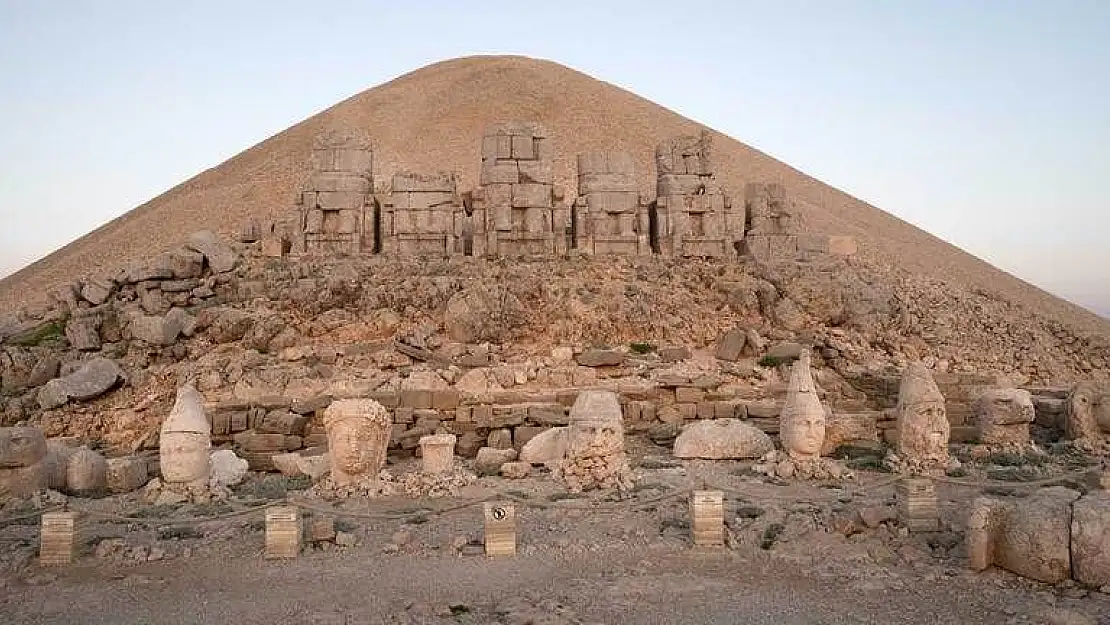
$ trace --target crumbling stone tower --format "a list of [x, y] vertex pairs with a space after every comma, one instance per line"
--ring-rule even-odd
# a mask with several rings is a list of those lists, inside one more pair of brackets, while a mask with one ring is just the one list
[[[373, 205], [372, 150], [369, 142], [341, 132], [334, 131], [317, 136], [312, 152], [311, 160], [313, 172], [298, 198], [300, 219], [292, 251], [353, 254], [373, 249], [372, 209]], [[368, 207], [372, 218], [367, 218]]]
[[379, 252], [387, 254], [410, 255], [444, 255], [463, 251], [459, 244], [463, 226], [461, 200], [456, 191], [456, 179], [453, 174], [442, 172], [427, 174], [403, 172], [394, 174], [388, 201], [382, 206], [378, 228]]
[[649, 215], [637, 189], [632, 155], [625, 152], [613, 152], [582, 153], [577, 157], [578, 173], [578, 197], [573, 204], [572, 229], [575, 248], [586, 254], [638, 255], [651, 253]]
[[856, 243], [852, 237], [804, 234], [796, 201], [789, 195], [785, 186], [777, 183], [753, 183], [745, 185], [745, 203], [748, 222], [747, 231], [743, 243], [743, 250], [745, 254], [761, 261], [791, 261], [828, 254], [841, 255], [851, 255], [856, 253]]
[[555, 217], [555, 208], [557, 199], [552, 175], [550, 137], [541, 125], [527, 122], [509, 122], [494, 125], [487, 129], [482, 141], [482, 162], [479, 189], [474, 193], [471, 220], [474, 228], [474, 255], [547, 255], [560, 252], [565, 248], [565, 216]]
[[734, 212], [730, 201], [714, 178], [711, 160], [711, 137], [706, 131], [699, 136], [682, 136], [659, 145], [656, 150], [657, 196], [652, 212], [653, 243], [661, 255], [681, 257], [688, 256], [722, 257], [736, 254], [736, 244], [743, 240], [745, 219], [742, 206]]

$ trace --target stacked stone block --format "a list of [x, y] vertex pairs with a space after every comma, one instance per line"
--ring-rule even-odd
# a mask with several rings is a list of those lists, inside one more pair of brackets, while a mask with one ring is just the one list
[[299, 227], [300, 234], [294, 242], [295, 252], [351, 254], [374, 250], [372, 209], [368, 219], [367, 212], [373, 201], [372, 150], [369, 143], [344, 134], [332, 132], [317, 137], [311, 156], [312, 174], [298, 198], [301, 215]]
[[730, 201], [714, 178], [711, 159], [711, 137], [707, 132], [698, 136], [682, 136], [659, 145], [656, 150], [657, 194], [653, 214], [654, 241], [659, 254], [678, 257], [725, 257], [735, 254], [736, 246], [743, 238], [745, 221], [742, 207], [734, 211]]
[[801, 233], [797, 202], [789, 196], [785, 186], [777, 183], [751, 182], [745, 187], [745, 210], [748, 223], [743, 247], [746, 254], [761, 261], [791, 261], [825, 255], [849, 256], [856, 254], [856, 245], [853, 237], [806, 234]]
[[[562, 209], [556, 214], [556, 196], [551, 165], [550, 137], [540, 124], [523, 122], [499, 123], [487, 129], [482, 141], [482, 160], [479, 189], [475, 194], [471, 220], [474, 228], [474, 255], [548, 255], [564, 251], [566, 214]], [[479, 242], [480, 234], [484, 236], [484, 241]]]
[[380, 251], [386, 254], [409, 255], [446, 255], [463, 251], [461, 244], [463, 236], [462, 203], [456, 191], [456, 180], [453, 174], [439, 172], [432, 174], [405, 173], [393, 175], [389, 202], [383, 206], [379, 227], [380, 237]]
[[651, 253], [649, 216], [637, 190], [632, 156], [625, 152], [593, 152], [578, 155], [578, 197], [573, 205], [572, 229], [575, 248], [583, 253], [593, 255], [642, 255]]

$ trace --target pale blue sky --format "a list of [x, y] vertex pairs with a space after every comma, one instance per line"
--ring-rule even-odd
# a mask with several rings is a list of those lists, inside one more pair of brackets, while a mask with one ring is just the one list
[[626, 88], [731, 135], [921, 227], [1017, 275], [1104, 314], [1110, 313], [1110, 202], [1103, 186], [1110, 177], [1110, 0], [784, 0], [760, 2], [524, 2], [350, 2], [101, 0], [0, 1], [0, 275], [7, 274], [201, 171], [354, 93], [431, 62], [474, 53], [522, 54], [555, 60]]

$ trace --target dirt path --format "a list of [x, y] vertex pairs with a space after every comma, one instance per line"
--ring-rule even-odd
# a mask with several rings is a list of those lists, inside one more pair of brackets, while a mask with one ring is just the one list
[[[480, 557], [381, 555], [367, 548], [339, 554], [312, 553], [293, 562], [275, 563], [256, 558], [235, 558], [220, 562], [194, 560], [148, 563], [125, 570], [92, 562], [38, 580], [43, 586], [13, 581], [0, 608], [9, 625], [60, 623], [235, 623], [239, 625], [394, 623], [734, 623], [770, 624], [843, 623], [1015, 624], [1044, 622], [1038, 617], [1064, 599], [1002, 586], [987, 576], [959, 573], [950, 579], [920, 580], [895, 588], [817, 579], [764, 554], [735, 551], [705, 552], [664, 547], [627, 550], [617, 545], [588, 554], [565, 555], [558, 552], [493, 560]], [[1110, 599], [1093, 595], [1076, 606], [1086, 615], [1110, 614]]]

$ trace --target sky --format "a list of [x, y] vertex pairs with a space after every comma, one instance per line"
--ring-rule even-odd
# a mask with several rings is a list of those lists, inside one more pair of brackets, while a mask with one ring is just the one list
[[471, 54], [520, 54], [554, 60], [637, 93], [746, 143], [900, 217], [1040, 287], [1110, 317], [1110, 196], [1104, 186], [1110, 178], [1110, 3], [1103, 0], [779, 0], [682, 3], [650, 1], [376, 1], [194, 0], [0, 0], [0, 276], [10, 273], [202, 171], [355, 93], [432, 62]]

